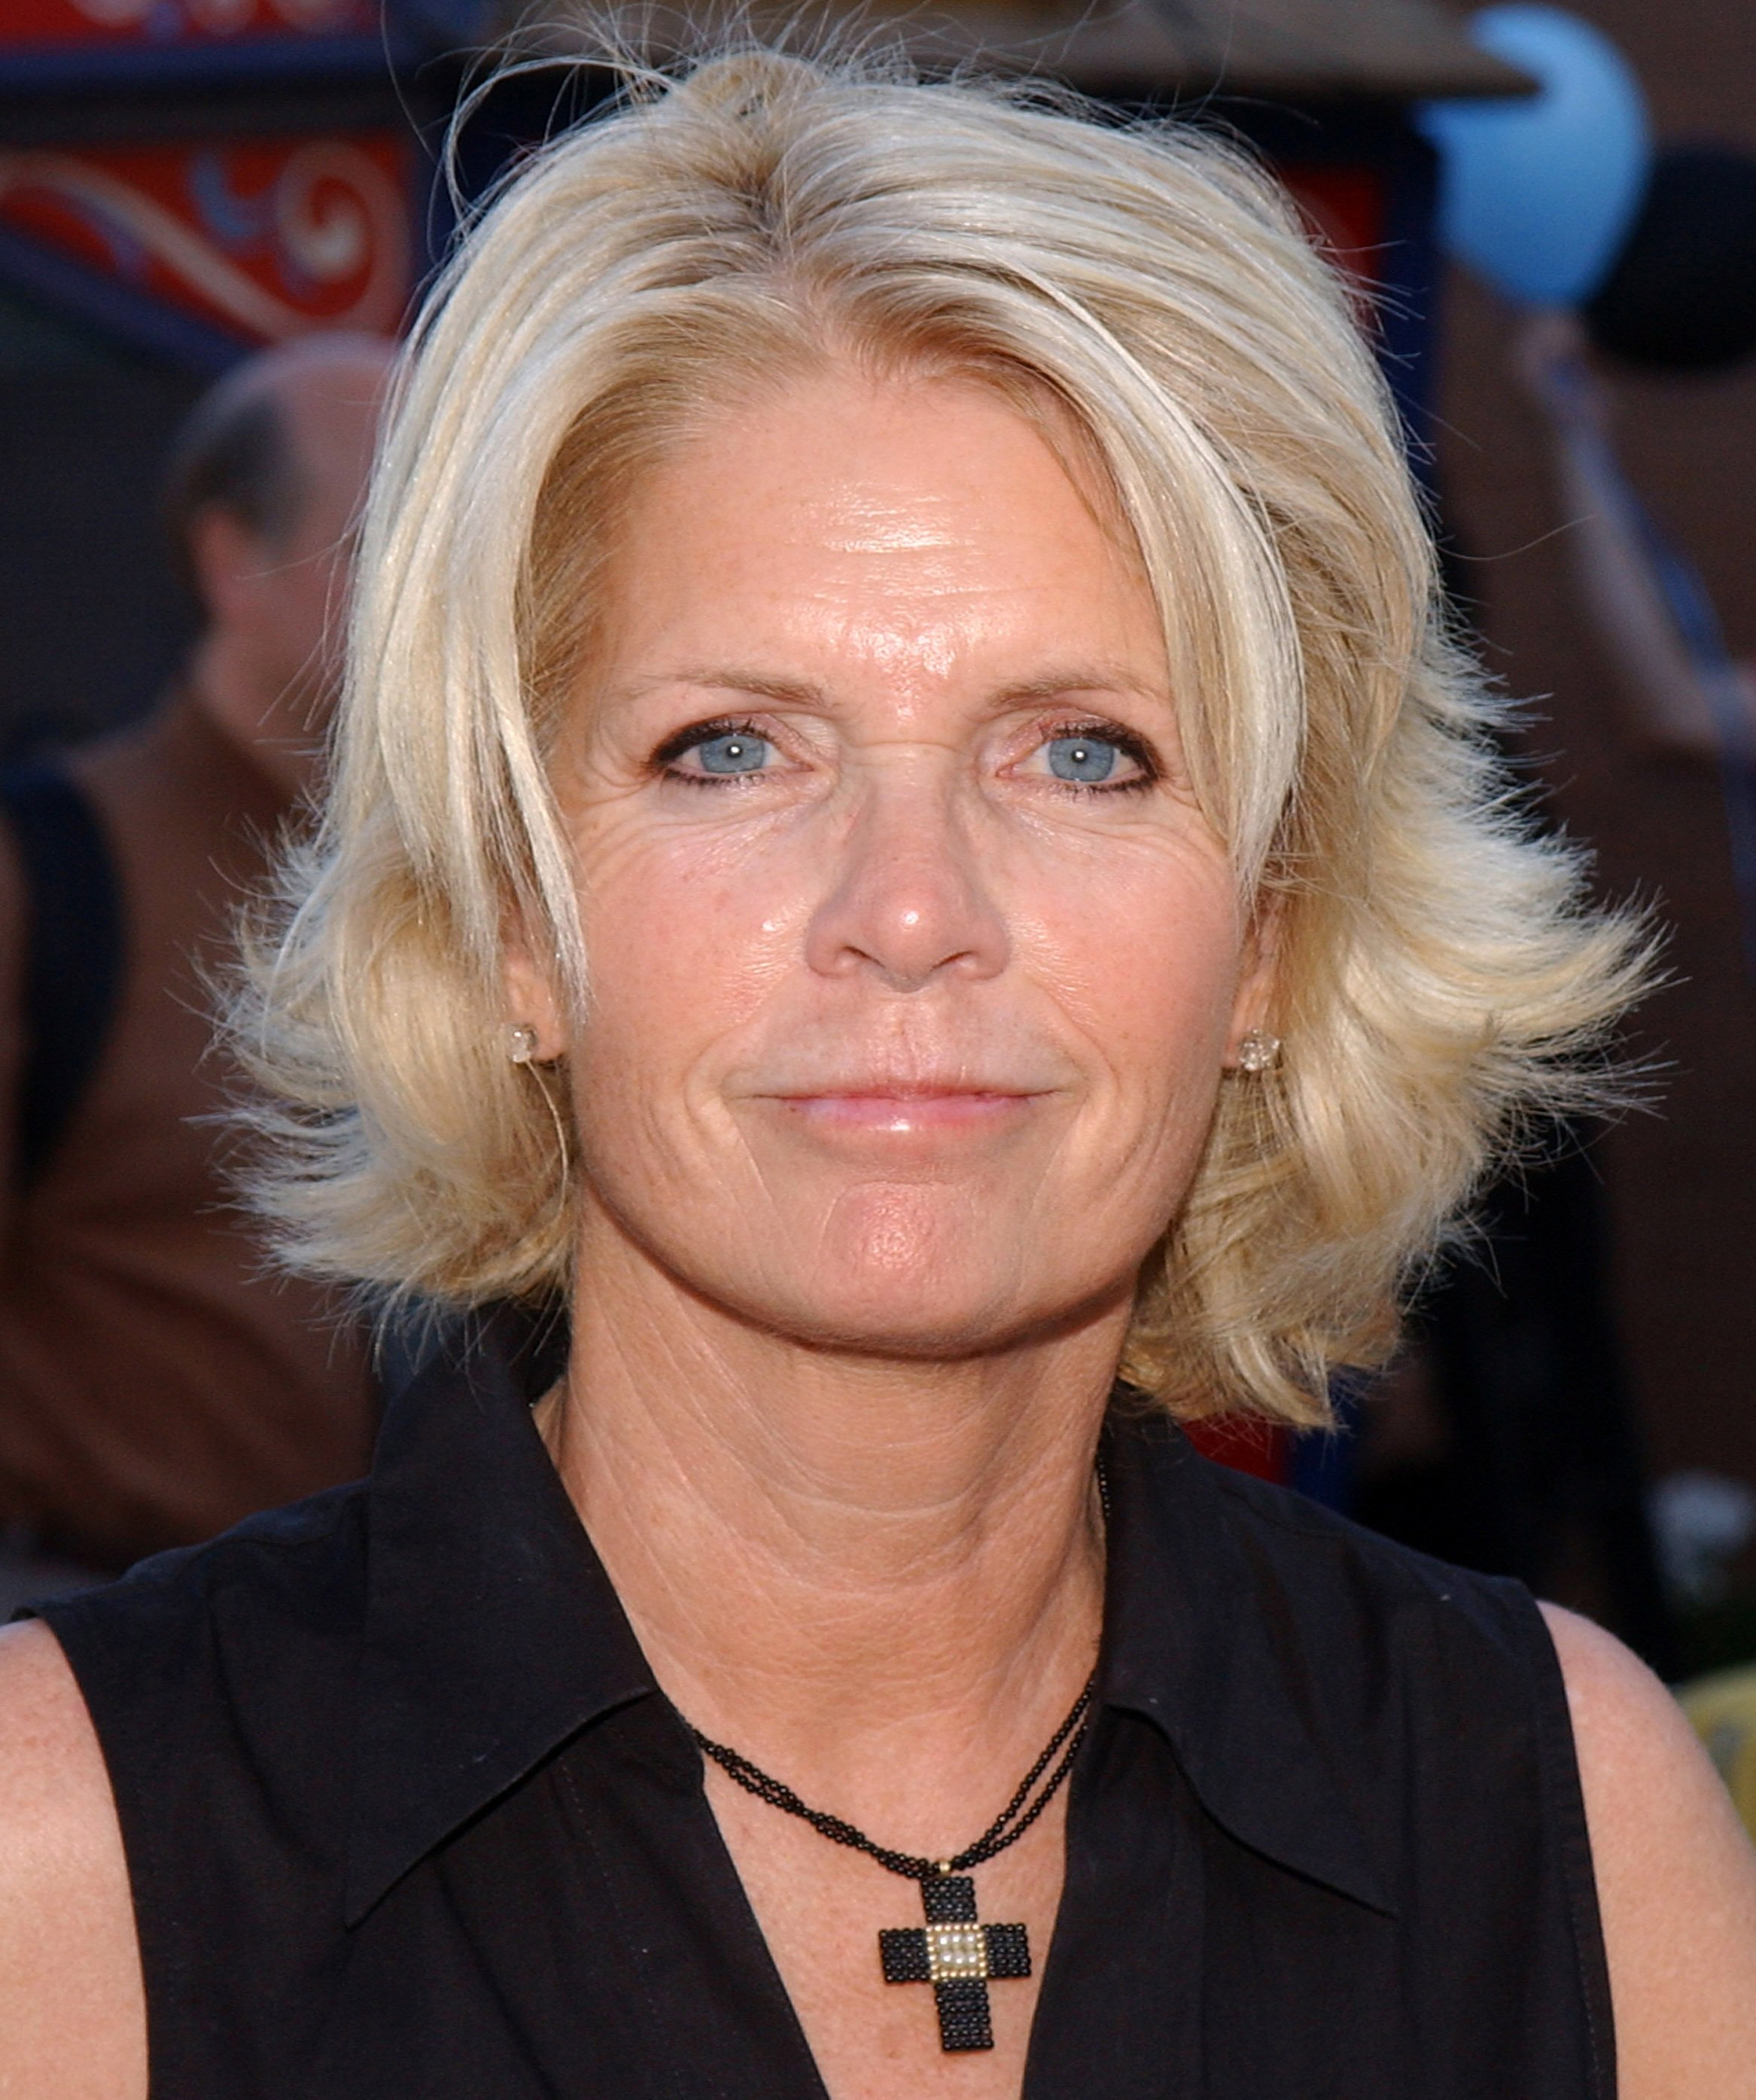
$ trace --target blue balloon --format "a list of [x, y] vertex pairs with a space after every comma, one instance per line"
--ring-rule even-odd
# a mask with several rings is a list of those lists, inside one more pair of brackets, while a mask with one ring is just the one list
[[1440, 232], [1449, 250], [1511, 298], [1537, 305], [1573, 305], [1591, 295], [1607, 274], [1639, 206], [1652, 151], [1643, 97], [1634, 73], [1615, 46], [1592, 26], [1562, 10], [1539, 4], [1490, 7], [1471, 19], [1471, 41], [1538, 79], [1542, 90], [1533, 97], [1501, 100], [1473, 99], [1429, 103], [1417, 113], [1416, 123], [1441, 157]]

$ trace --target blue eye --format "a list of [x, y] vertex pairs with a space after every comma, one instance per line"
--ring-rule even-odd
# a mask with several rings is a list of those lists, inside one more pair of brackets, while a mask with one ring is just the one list
[[1052, 739], [1045, 748], [1051, 773], [1061, 780], [1081, 785], [1099, 784], [1107, 780], [1114, 770], [1120, 752], [1117, 745], [1100, 737], [1088, 735], [1071, 735]]
[[767, 740], [745, 730], [723, 733], [693, 746], [703, 772], [721, 776], [750, 774], [762, 770], [772, 750]]

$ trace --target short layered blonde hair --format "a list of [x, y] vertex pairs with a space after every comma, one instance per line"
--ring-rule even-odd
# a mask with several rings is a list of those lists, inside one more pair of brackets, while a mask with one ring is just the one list
[[1445, 628], [1430, 544], [1392, 408], [1343, 286], [1275, 186], [1235, 150], [1180, 124], [1105, 122], [1040, 95], [752, 50], [721, 54], [630, 95], [523, 163], [467, 232], [420, 320], [364, 525], [333, 792], [320, 836], [286, 867], [278, 918], [256, 938], [237, 1039], [269, 1098], [255, 1118], [273, 1148], [255, 1189], [289, 1261], [315, 1273], [452, 1304], [565, 1292], [574, 1231], [549, 1101], [504, 1052], [501, 948], [509, 923], [534, 928], [576, 1001], [587, 990], [569, 862], [545, 765], [590, 633], [596, 576], [628, 488], [705, 412], [833, 360], [977, 380], [1064, 432], [1071, 425], [1109, 481], [1160, 604], [1198, 792], [1254, 908], [1272, 914], [1278, 948], [1276, 1071], [1228, 1079], [1196, 1182], [1143, 1269], [1124, 1370], [1176, 1411], [1321, 1420], [1332, 1367], [1374, 1360], [1394, 1334], [1397, 1296], [1480, 1178], [1538, 1115], [1579, 1107], [1601, 1089], [1593, 1055], [1644, 968], [1638, 930], [1588, 907], [1578, 853], [1522, 819], [1493, 748], [1502, 708]]

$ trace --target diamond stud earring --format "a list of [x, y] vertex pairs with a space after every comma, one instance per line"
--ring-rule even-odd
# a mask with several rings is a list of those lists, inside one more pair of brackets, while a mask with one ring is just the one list
[[1264, 1030], [1252, 1029], [1246, 1033], [1241, 1039], [1237, 1052], [1237, 1067], [1241, 1070], [1252, 1074], [1260, 1074], [1273, 1069], [1279, 1061], [1282, 1048], [1281, 1039]]

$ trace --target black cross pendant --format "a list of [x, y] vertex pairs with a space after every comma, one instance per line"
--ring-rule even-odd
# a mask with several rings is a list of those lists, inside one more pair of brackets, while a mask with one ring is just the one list
[[946, 1873], [920, 1883], [927, 1926], [880, 1930], [878, 1939], [884, 1977], [887, 1983], [931, 1983], [933, 1987], [943, 2051], [987, 2049], [994, 2046], [988, 1987], [990, 1979], [1023, 1979], [1032, 1973], [1026, 1926], [979, 1923], [973, 1878]]

